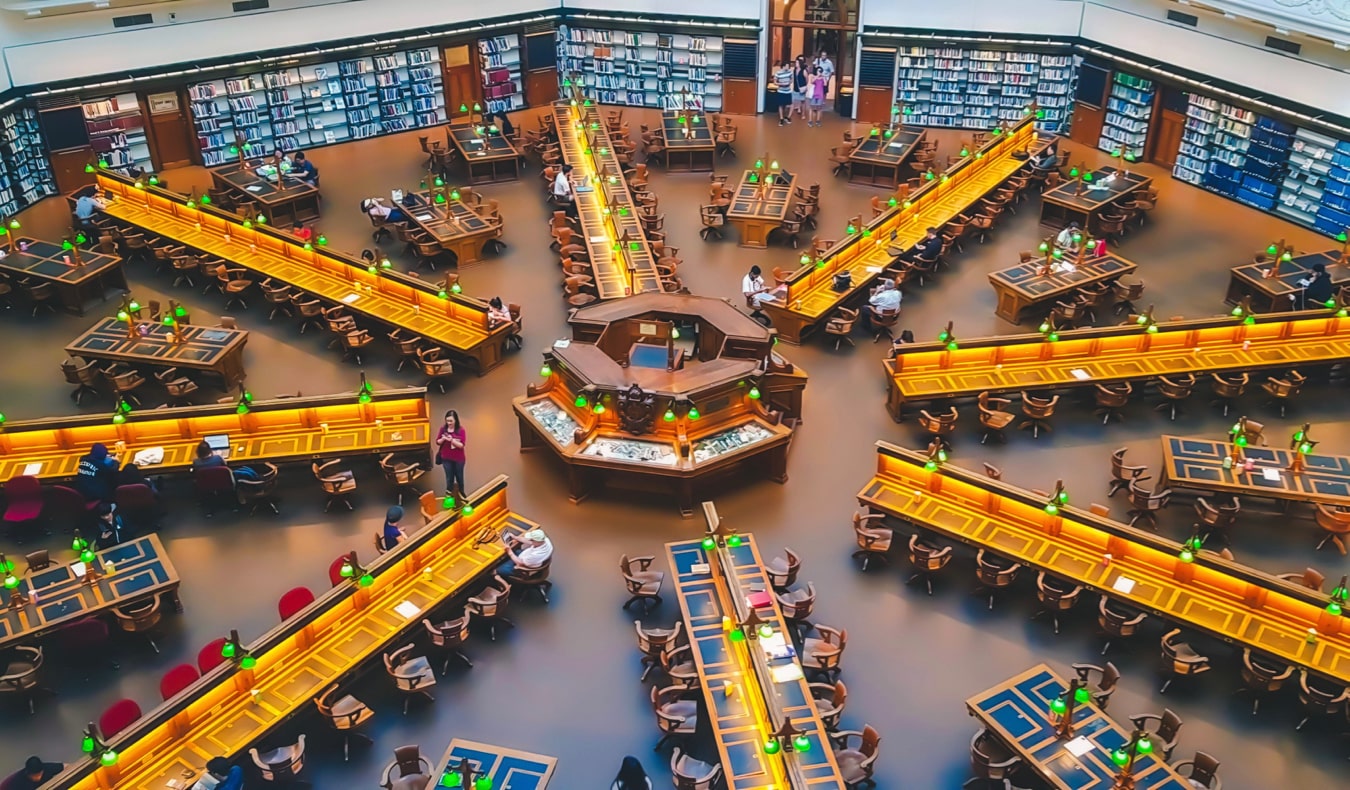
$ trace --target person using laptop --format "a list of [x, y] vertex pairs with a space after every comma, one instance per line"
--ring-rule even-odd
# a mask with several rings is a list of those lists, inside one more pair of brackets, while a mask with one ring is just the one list
[[225, 460], [216, 453], [208, 442], [204, 440], [197, 445], [195, 453], [195, 458], [192, 465], [194, 471], [201, 468], [225, 465]]
[[191, 790], [243, 790], [243, 775], [242, 768], [238, 766], [231, 766], [225, 757], [215, 757], [209, 760], [206, 767], [206, 773], [192, 786]]

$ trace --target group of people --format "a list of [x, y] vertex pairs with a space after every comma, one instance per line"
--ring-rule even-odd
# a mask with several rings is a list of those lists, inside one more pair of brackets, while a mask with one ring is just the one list
[[278, 170], [316, 188], [319, 186], [319, 172], [317, 168], [305, 155], [302, 151], [295, 151], [288, 162], [284, 152], [278, 147], [274, 152], [269, 164]]
[[804, 55], [799, 55], [793, 60], [785, 60], [773, 70], [773, 91], [770, 95], [770, 101], [778, 110], [780, 126], [790, 124], [793, 114], [805, 119], [808, 126], [821, 126], [824, 106], [832, 94], [835, 65], [824, 51], [820, 51], [809, 63]]
[[144, 474], [136, 463], [127, 463], [124, 467], [103, 443], [94, 443], [87, 454], [78, 461], [74, 487], [92, 508], [96, 518], [97, 533], [94, 542], [99, 549], [109, 548], [127, 540], [130, 536], [114, 501], [117, 486], [142, 484], [147, 486], [153, 494], [158, 494], [156, 482]]

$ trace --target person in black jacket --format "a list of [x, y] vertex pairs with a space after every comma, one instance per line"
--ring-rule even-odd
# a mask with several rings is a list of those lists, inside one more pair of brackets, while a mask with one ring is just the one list
[[96, 442], [91, 448], [90, 452], [81, 458], [78, 464], [75, 482], [75, 487], [87, 501], [111, 500], [116, 486], [119, 469], [118, 461], [109, 455], [106, 445]]
[[911, 263], [920, 258], [930, 259], [934, 258], [941, 253], [943, 246], [943, 241], [936, 227], [928, 227], [924, 238], [918, 241], [911, 249], [900, 255], [900, 259]]
[[1302, 309], [1317, 309], [1333, 299], [1334, 287], [1331, 276], [1326, 270], [1325, 264], [1315, 263], [1312, 267], [1312, 276], [1304, 287]]

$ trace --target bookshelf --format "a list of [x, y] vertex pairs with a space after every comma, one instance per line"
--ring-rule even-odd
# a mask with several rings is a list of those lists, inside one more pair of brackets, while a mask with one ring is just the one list
[[1038, 123], [1040, 128], [1056, 132], [1064, 131], [1071, 116], [1072, 94], [1077, 62], [1074, 56], [1017, 51], [913, 46], [901, 49], [898, 54], [894, 105], [903, 108], [905, 123], [920, 126], [980, 129], [990, 128], [1000, 121], [1014, 122], [1021, 119], [1034, 99], [1044, 111], [1044, 116]]
[[558, 64], [560, 81], [579, 75], [585, 95], [600, 103], [671, 109], [680, 109], [684, 89], [689, 91], [691, 105], [709, 111], [720, 111], [722, 107], [723, 39], [717, 36], [593, 29], [560, 25], [558, 31]]
[[1274, 210], [1287, 170], [1290, 152], [1296, 129], [1292, 125], [1265, 116], [1256, 116], [1243, 166], [1242, 178], [1237, 190], [1236, 199], [1240, 202], [1268, 212]]
[[357, 58], [338, 62], [340, 99], [345, 112], [349, 139], [363, 139], [380, 134], [382, 130], [377, 96], [373, 62], [371, 58]]
[[442, 84], [442, 73], [439, 48], [410, 50], [405, 53], [408, 69], [409, 90], [413, 115], [412, 124], [419, 128], [437, 125], [446, 121], [446, 115]]
[[521, 69], [522, 64], [520, 38], [514, 34], [478, 40], [485, 112], [511, 112], [525, 107]]
[[29, 107], [13, 106], [0, 114], [0, 218], [8, 218], [45, 197], [56, 193], [55, 183], [43, 147], [35, 110]]
[[1100, 150], [1111, 152], [1118, 150], [1142, 161], [1151, 117], [1155, 92], [1152, 81], [1117, 71], [1114, 75], [1101, 134], [1098, 145]]
[[288, 69], [262, 74], [262, 80], [265, 88], [268, 119], [272, 134], [271, 146], [282, 151], [294, 151], [302, 149], [309, 143], [308, 125], [303, 98], [299, 69]]
[[393, 52], [374, 56], [374, 77], [380, 117], [383, 131], [387, 133], [405, 130], [412, 127], [410, 122], [412, 114], [410, 85], [406, 53]]
[[105, 163], [111, 169], [124, 171], [132, 167], [147, 170], [153, 169], [142, 114], [137, 96], [133, 92], [106, 98], [92, 100], [81, 103], [90, 144], [99, 161]]
[[1210, 153], [1218, 123], [1220, 106], [1218, 101], [1198, 94], [1187, 93], [1188, 102], [1185, 121], [1176, 164], [1173, 170], [1174, 177], [1197, 186], [1201, 186], [1208, 168]]
[[[1337, 144], [1335, 139], [1300, 127], [1295, 133], [1288, 157], [1288, 169], [1282, 184], [1275, 211], [1278, 215], [1295, 222], [1334, 234], [1338, 233], [1350, 224], [1343, 222], [1339, 227], [1325, 228], [1319, 226], [1318, 217], [1332, 173]], [[1336, 208], [1334, 203], [1331, 208], [1334, 212]], [[1332, 212], [1327, 215], [1334, 218]]]

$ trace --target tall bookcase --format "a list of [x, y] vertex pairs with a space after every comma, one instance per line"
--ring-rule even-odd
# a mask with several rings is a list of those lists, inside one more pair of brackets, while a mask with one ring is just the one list
[[894, 105], [903, 108], [904, 122], [919, 126], [983, 129], [1002, 121], [1019, 121], [1034, 99], [1043, 110], [1043, 117], [1039, 122], [1040, 128], [1057, 132], [1064, 131], [1071, 115], [1072, 93], [1076, 69], [1075, 56], [1015, 51], [913, 46], [901, 49], [898, 55]]
[[56, 194], [56, 186], [44, 151], [36, 113], [32, 107], [12, 106], [0, 113], [0, 219], [6, 219], [46, 196]]
[[1111, 152], [1118, 150], [1137, 159], [1142, 159], [1152, 113], [1155, 90], [1152, 81], [1122, 72], [1116, 72], [1113, 79], [1102, 131], [1098, 144], [1100, 150]]
[[1174, 177], [1197, 186], [1202, 185], [1207, 171], [1214, 137], [1217, 127], [1220, 105], [1217, 100], [1189, 92], [1185, 124], [1173, 173]]
[[92, 149], [100, 161], [106, 163], [109, 168], [119, 170], [135, 167], [145, 170], [153, 169], [142, 114], [137, 96], [133, 92], [110, 97], [82, 102], [82, 106], [86, 128]]
[[485, 112], [508, 112], [523, 108], [525, 104], [523, 93], [521, 47], [520, 38], [516, 33], [485, 39], [480, 39], [477, 43], [479, 51]]
[[442, 87], [443, 81], [439, 48], [427, 48], [407, 51], [406, 56], [408, 71], [408, 81], [412, 112], [412, 125], [419, 128], [436, 125], [445, 122], [447, 116]]
[[714, 36], [585, 28], [560, 25], [558, 31], [558, 65], [560, 81], [579, 74], [585, 95], [600, 103], [673, 109], [680, 108], [687, 90], [690, 105], [709, 111], [720, 111], [722, 107], [723, 38]]

